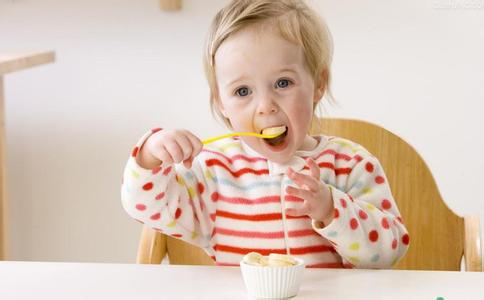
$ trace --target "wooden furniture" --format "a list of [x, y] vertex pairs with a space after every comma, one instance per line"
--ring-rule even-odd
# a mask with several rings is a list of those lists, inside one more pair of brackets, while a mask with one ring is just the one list
[[[33, 262], [0, 262], [0, 298], [20, 300], [43, 299], [57, 300], [106, 299], [175, 299], [246, 300], [248, 297], [239, 267], [182, 266], [162, 265], [113, 264]], [[330, 299], [334, 300], [345, 299], [390, 299], [394, 300], [425, 299], [435, 300], [439, 299], [482, 299], [484, 294], [484, 272], [407, 271], [389, 270], [308, 269], [304, 269], [304, 274], [298, 295], [294, 299], [303, 300]]]
[[176, 238], [159, 233], [146, 226], [143, 226], [137, 256], [137, 263], [144, 264], [159, 264], [167, 254], [171, 264], [182, 265], [214, 265], [213, 260], [201, 249]]
[[182, 6], [182, 0], [160, 0], [160, 8], [165, 11], [176, 11], [181, 10]]
[[[482, 265], [479, 220], [477, 216], [459, 217], [447, 207], [440, 194], [428, 167], [416, 151], [410, 145], [394, 134], [376, 125], [363, 121], [343, 119], [323, 119], [318, 123], [314, 123], [312, 132], [343, 137], [361, 144], [377, 157], [383, 166], [394, 196], [410, 235], [410, 246], [406, 255], [395, 267], [396, 269], [415, 270], [460, 270], [462, 256], [465, 258], [465, 270], [470, 271], [482, 271]], [[169, 236], [164, 235], [145, 227], [142, 232], [137, 259], [138, 263], [160, 263], [161, 259], [167, 254], [172, 264], [213, 264], [202, 250]]]
[[3, 75], [29, 68], [39, 65], [52, 62], [55, 60], [55, 56], [54, 52], [50, 51], [49, 52], [27, 53], [4, 53], [0, 52], [0, 122], [1, 126], [0, 131], [0, 260], [5, 259], [5, 249], [7, 216], [6, 212], [7, 208], [6, 197], [5, 174], [5, 128], [4, 105], [4, 92]]

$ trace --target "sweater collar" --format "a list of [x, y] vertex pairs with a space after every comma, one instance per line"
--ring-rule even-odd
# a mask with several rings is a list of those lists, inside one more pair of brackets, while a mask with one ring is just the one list
[[[318, 141], [318, 143], [314, 149], [309, 151], [296, 151], [293, 157], [287, 162], [283, 164], [278, 163], [267, 160], [269, 175], [272, 176], [285, 175], [289, 167], [290, 167], [297, 172], [302, 170], [306, 164], [306, 158], [310, 157], [314, 157], [322, 152], [328, 141], [325, 136], [314, 136]], [[242, 147], [246, 153], [252, 156], [263, 156], [241, 140]]]

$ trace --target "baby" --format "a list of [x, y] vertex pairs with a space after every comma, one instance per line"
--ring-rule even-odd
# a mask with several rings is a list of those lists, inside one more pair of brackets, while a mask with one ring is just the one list
[[122, 187], [122, 203], [125, 210], [135, 219], [157, 230], [203, 248], [218, 265], [238, 265], [244, 255], [251, 252], [288, 254], [303, 259], [307, 267], [326, 267], [389, 268], [403, 256], [408, 248], [409, 238], [381, 166], [377, 159], [361, 146], [339, 137], [311, 136], [309, 132], [315, 109], [329, 88], [332, 51], [331, 37], [324, 23], [312, 9], [300, 0], [235, 0], [219, 11], [213, 21], [207, 41], [204, 63], [211, 92], [210, 98], [212, 109], [233, 131], [258, 133], [282, 129], [283, 133], [271, 140], [245, 136], [224, 139], [204, 147], [199, 137], [184, 129], [152, 129], [140, 139], [126, 165]]

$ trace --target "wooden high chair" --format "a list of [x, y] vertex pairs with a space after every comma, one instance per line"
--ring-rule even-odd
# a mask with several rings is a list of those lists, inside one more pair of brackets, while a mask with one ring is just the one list
[[[346, 119], [321, 119], [319, 125], [313, 125], [313, 134], [322, 133], [326, 135], [343, 137], [362, 145], [380, 161], [384, 169], [396, 201], [410, 235], [410, 246], [406, 255], [394, 268], [409, 270], [441, 270], [456, 271], [461, 269], [461, 258], [465, 257], [465, 271], [482, 271], [482, 266], [479, 217], [468, 215], [460, 217], [447, 207], [439, 192], [434, 179], [429, 169], [421, 157], [410, 145], [394, 134], [376, 125], [362, 121]], [[193, 264], [210, 265], [214, 264], [204, 251], [180, 240], [157, 232], [144, 226], [138, 251], [137, 263], [159, 264], [167, 253], [171, 264]]]

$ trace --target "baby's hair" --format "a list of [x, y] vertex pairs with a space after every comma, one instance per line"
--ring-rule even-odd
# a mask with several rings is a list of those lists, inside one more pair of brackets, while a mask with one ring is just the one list
[[331, 74], [330, 70], [333, 48], [332, 37], [326, 25], [316, 12], [305, 4], [303, 0], [233, 0], [230, 4], [220, 10], [213, 19], [206, 42], [203, 63], [210, 90], [210, 103], [213, 114], [220, 119], [231, 129], [231, 124], [218, 109], [214, 102], [219, 100], [215, 70], [215, 54], [222, 43], [232, 34], [252, 24], [260, 23], [271, 20], [278, 29], [283, 38], [302, 47], [306, 63], [316, 85], [324, 84], [325, 96], [332, 100], [330, 89]]

